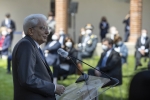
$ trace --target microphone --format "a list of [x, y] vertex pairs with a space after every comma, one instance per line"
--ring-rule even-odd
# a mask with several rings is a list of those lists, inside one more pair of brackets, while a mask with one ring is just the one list
[[[112, 85], [114, 86], [118, 84], [119, 82], [119, 80], [115, 78], [111, 77], [102, 71], [99, 70], [88, 64], [77, 58], [70, 55], [69, 54], [69, 53], [64, 50], [60, 48], [57, 50], [57, 53], [61, 56], [65, 58], [69, 57], [76, 66], [77, 66], [73, 61], [72, 58], [73, 58], [83, 63], [96, 70], [100, 72], [111, 80], [111, 81], [104, 85], [103, 87], [109, 86]], [[81, 75], [85, 75], [82, 77], [87, 79], [86, 80], [88, 79], [87, 76], [88, 78], [87, 74], [84, 73], [78, 69], [78, 67], [76, 68], [83, 74]], [[76, 82], [77, 83], [84, 80], [81, 79], [80, 81], [80, 77]]]
[[57, 50], [57, 52], [58, 54], [65, 58], [67, 58], [69, 54], [69, 53], [64, 50], [60, 48]]

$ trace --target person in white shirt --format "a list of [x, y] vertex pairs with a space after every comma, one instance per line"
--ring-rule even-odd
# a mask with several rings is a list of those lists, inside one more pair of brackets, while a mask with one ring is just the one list
[[150, 40], [148, 36], [147, 35], [147, 30], [143, 29], [141, 32], [141, 35], [137, 40], [135, 48], [136, 48], [135, 59], [136, 59], [135, 66], [135, 70], [136, 70], [138, 66], [142, 66], [141, 62], [140, 61], [141, 57], [144, 57], [149, 55], [149, 51], [150, 45], [149, 47], [150, 43]]

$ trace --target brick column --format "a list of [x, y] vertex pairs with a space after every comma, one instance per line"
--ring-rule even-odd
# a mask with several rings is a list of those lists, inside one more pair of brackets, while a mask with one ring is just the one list
[[142, 24], [142, 0], [130, 0], [130, 33], [129, 42], [136, 42], [137, 39], [141, 32]]
[[56, 24], [56, 28], [55, 32], [58, 32], [60, 28], [63, 28], [65, 33], [69, 32], [68, 31], [67, 18], [68, 20], [67, 16], [68, 17], [67, 15], [68, 11], [68, 0], [55, 0], [55, 16]]

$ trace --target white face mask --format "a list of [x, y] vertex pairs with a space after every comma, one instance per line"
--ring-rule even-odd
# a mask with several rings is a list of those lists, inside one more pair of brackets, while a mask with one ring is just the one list
[[2, 31], [2, 35], [6, 36], [8, 34], [7, 31]]
[[119, 41], [117, 44], [118, 46], [122, 44], [122, 41]]
[[57, 35], [53, 35], [52, 38], [53, 41], [59, 40], [58, 39]]
[[108, 48], [106, 45], [102, 45], [102, 48], [105, 52]]
[[59, 32], [60, 36], [61, 35], [65, 33], [62, 31]]
[[86, 29], [86, 34], [88, 35], [92, 33], [92, 31], [88, 29], [87, 31]]
[[65, 45], [70, 48], [72, 47], [72, 42], [66, 42]]
[[142, 37], [146, 37], [147, 35], [147, 33], [142, 33]]
[[82, 31], [81, 34], [84, 35], [85, 35], [85, 31]]

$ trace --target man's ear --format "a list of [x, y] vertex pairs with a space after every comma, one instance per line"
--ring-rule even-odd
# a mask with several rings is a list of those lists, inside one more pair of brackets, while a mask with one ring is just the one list
[[32, 36], [33, 34], [33, 30], [34, 29], [30, 28], [28, 30], [29, 35]]

